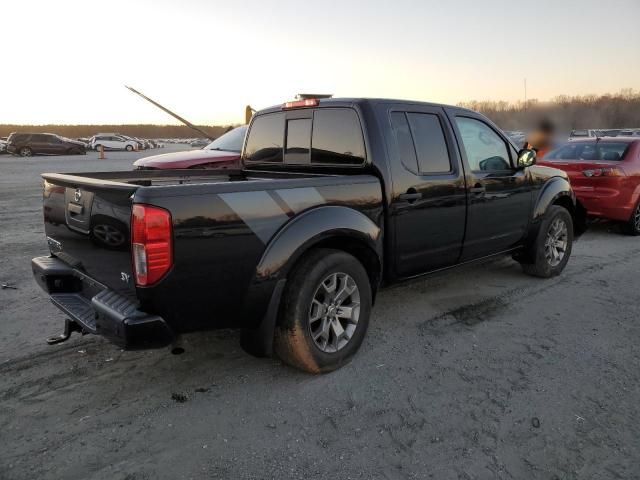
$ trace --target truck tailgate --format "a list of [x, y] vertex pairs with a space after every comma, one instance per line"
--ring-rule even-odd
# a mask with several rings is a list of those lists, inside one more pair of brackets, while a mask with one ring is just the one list
[[139, 186], [117, 182], [102, 182], [73, 175], [44, 174], [43, 205], [44, 209], [45, 231], [50, 252], [68, 265], [117, 292], [130, 295], [135, 290], [130, 249], [130, 221], [132, 205], [132, 195]]

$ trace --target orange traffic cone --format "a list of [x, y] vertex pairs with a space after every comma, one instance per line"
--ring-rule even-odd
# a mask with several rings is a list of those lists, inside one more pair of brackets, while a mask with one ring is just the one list
[[99, 145], [98, 150], [99, 148], [99, 154], [98, 159], [102, 160], [106, 158], [104, 153], [104, 149], [103, 145]]

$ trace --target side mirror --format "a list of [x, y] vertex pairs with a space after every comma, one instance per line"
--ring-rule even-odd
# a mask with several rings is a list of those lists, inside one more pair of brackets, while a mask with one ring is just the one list
[[523, 149], [518, 152], [517, 167], [521, 169], [534, 165], [536, 162], [536, 154], [535, 150], [531, 149]]

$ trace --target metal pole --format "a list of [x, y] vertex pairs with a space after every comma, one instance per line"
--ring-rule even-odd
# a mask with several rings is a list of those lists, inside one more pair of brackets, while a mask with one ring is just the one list
[[129, 86], [125, 86], [125, 87], [142, 98], [146, 100], [177, 119], [188, 127], [196, 131], [201, 134], [206, 138], [210, 140], [216, 139], [210, 134], [205, 132], [188, 121], [155, 101], [151, 99], [135, 89]]

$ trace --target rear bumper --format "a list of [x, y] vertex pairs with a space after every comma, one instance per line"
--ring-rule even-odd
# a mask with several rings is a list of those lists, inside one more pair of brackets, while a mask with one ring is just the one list
[[587, 211], [587, 214], [592, 217], [604, 218], [621, 221], [626, 221], [630, 218], [635, 206], [635, 202], [631, 195], [625, 194], [619, 190], [578, 187], [573, 187], [577, 198]]
[[159, 316], [146, 313], [139, 310], [135, 301], [100, 284], [54, 257], [37, 257], [32, 260], [32, 270], [36, 281], [45, 292], [49, 293], [52, 303], [82, 328], [83, 332], [101, 335], [125, 349], [157, 348], [170, 344], [174, 338], [174, 334], [164, 320]]

